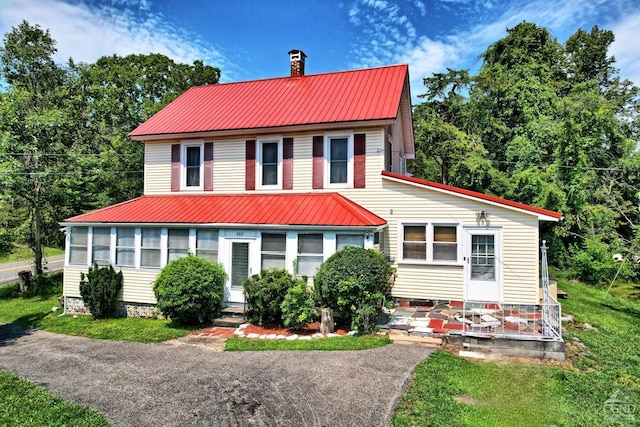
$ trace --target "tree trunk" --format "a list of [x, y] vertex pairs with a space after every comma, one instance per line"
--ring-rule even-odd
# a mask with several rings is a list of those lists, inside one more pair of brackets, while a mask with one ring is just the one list
[[33, 212], [32, 227], [33, 225], [33, 249], [35, 257], [34, 262], [34, 267], [35, 275], [39, 276], [43, 274], [43, 261], [42, 234], [43, 222], [42, 213], [39, 207], [34, 207]]

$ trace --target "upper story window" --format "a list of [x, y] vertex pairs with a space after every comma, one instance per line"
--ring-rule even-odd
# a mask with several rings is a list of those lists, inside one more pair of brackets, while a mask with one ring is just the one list
[[183, 175], [182, 186], [185, 189], [202, 189], [203, 177], [204, 144], [200, 142], [201, 143], [184, 143], [182, 147], [182, 166], [184, 171]]
[[326, 169], [325, 180], [326, 187], [336, 186], [341, 187], [353, 186], [353, 135], [349, 134], [343, 135], [337, 134], [335, 135], [327, 135], [325, 142], [325, 165]]
[[411, 261], [441, 263], [445, 264], [450, 263], [458, 263], [461, 256], [461, 247], [460, 242], [461, 226], [458, 224], [436, 223], [400, 223], [400, 230], [401, 248], [402, 252], [400, 258], [405, 261]]
[[277, 137], [272, 138], [258, 139], [257, 146], [258, 150], [257, 163], [258, 167], [257, 182], [257, 187], [270, 188], [282, 188], [282, 167], [283, 151], [282, 138]]

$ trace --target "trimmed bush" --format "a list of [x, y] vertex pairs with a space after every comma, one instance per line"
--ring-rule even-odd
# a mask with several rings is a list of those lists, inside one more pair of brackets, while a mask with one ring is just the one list
[[333, 255], [321, 265], [314, 279], [314, 287], [319, 306], [338, 310], [341, 316], [340, 322], [346, 325], [350, 325], [351, 329], [361, 332], [369, 332], [375, 329], [377, 321], [377, 316], [385, 299], [390, 292], [394, 270], [383, 254], [373, 250], [354, 247], [347, 247]]
[[289, 289], [295, 286], [299, 283], [300, 279], [295, 279], [287, 270], [276, 268], [261, 271], [260, 275], [254, 275], [243, 283], [245, 294], [246, 308], [247, 306], [246, 314], [248, 321], [253, 324], [264, 325], [283, 326], [283, 315], [281, 306]]
[[284, 326], [296, 329], [302, 329], [306, 327], [311, 323], [316, 320], [317, 316], [315, 305], [315, 300], [311, 289], [309, 288], [304, 280], [298, 280], [297, 284], [289, 289], [286, 294], [284, 300], [281, 305], [282, 315]]
[[159, 310], [177, 324], [188, 325], [201, 324], [212, 320], [220, 306], [224, 295], [224, 281], [227, 276], [221, 264], [214, 264], [192, 254], [187, 256], [171, 261], [160, 271], [153, 285], [153, 290], [157, 300], [157, 306]]
[[100, 319], [107, 318], [115, 314], [118, 294], [123, 285], [123, 276], [121, 272], [116, 272], [112, 266], [104, 267], [94, 266], [90, 267], [87, 274], [81, 273], [81, 278], [79, 290], [85, 305], [95, 319]]

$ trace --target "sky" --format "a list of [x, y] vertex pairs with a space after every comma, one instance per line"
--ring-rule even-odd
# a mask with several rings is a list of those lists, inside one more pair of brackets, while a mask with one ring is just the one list
[[614, 31], [616, 39], [610, 50], [622, 77], [640, 84], [640, 0], [275, 0], [265, 1], [247, 0], [0, 0], [0, 35], [4, 35], [23, 20], [48, 30], [57, 44], [57, 60], [62, 64], [72, 57], [75, 62], [93, 63], [103, 55], [161, 53], [178, 62], [190, 63], [198, 59], [222, 70], [221, 83], [289, 76], [289, 50], [300, 49], [306, 53], [306, 75], [403, 63], [409, 64], [412, 97], [417, 103], [417, 96], [425, 92], [423, 79], [448, 68], [477, 70], [480, 65], [479, 56], [488, 46], [506, 35], [508, 30], [524, 20], [545, 27], [562, 43], [580, 27], [589, 32], [594, 25]]

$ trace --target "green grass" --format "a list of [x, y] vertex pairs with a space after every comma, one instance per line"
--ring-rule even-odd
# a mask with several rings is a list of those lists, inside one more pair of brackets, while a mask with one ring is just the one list
[[[497, 363], [480, 361], [472, 362], [445, 352], [437, 352], [416, 367], [413, 381], [400, 403], [392, 424], [396, 426], [583, 426], [640, 425], [640, 305], [618, 297], [606, 294], [604, 290], [573, 284], [560, 278], [559, 287], [569, 293], [569, 298], [562, 301], [563, 313], [573, 315], [576, 320], [575, 324], [564, 324], [569, 333], [565, 337], [571, 361], [564, 364], [509, 361]], [[612, 416], [605, 408], [605, 402], [612, 397], [622, 398], [635, 406], [635, 412], [628, 417]], [[586, 351], [578, 346], [574, 337], [586, 345]], [[592, 325], [598, 330], [584, 329], [584, 322]]]
[[227, 339], [224, 350], [227, 351], [270, 351], [293, 350], [302, 350], [306, 351], [313, 350], [331, 351], [342, 350], [362, 350], [382, 347], [392, 342], [386, 337], [362, 336], [346, 336], [309, 340], [295, 340], [291, 341], [283, 340], [263, 340], [232, 337]]
[[[20, 261], [24, 261], [33, 260], [34, 256], [33, 252], [30, 248], [22, 246], [16, 246], [11, 252], [4, 254], [0, 254], [0, 264]], [[50, 257], [64, 254], [64, 249], [45, 247], [44, 250], [44, 257]]]
[[12, 374], [0, 372], [0, 425], [5, 426], [109, 426], [110, 424], [104, 416], [88, 408], [75, 404], [70, 403], [52, 395], [42, 388], [30, 382], [23, 380]]

